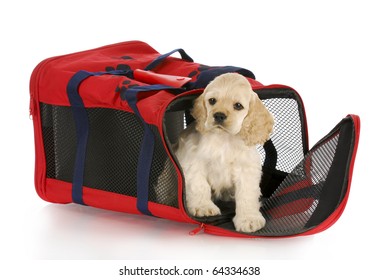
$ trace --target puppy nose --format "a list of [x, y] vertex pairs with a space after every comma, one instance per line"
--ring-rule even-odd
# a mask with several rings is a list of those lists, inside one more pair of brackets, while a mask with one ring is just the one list
[[216, 122], [220, 124], [224, 122], [225, 121], [227, 117], [224, 113], [220, 112], [215, 112], [213, 116], [215, 121]]

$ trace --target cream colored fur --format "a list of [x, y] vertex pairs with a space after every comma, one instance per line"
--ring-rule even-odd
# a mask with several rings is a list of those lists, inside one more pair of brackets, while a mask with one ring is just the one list
[[[186, 184], [186, 203], [187, 209], [191, 215], [200, 217], [217, 215], [221, 214], [219, 209], [213, 201], [218, 200], [235, 200], [236, 206], [236, 213], [233, 219], [236, 230], [244, 232], [254, 232], [265, 226], [265, 220], [260, 211], [260, 198], [261, 162], [259, 154], [256, 148], [256, 144], [262, 144], [268, 140], [273, 127], [273, 118], [252, 89], [250, 84], [246, 78], [236, 73], [228, 73], [218, 77], [207, 86], [202, 95], [196, 99], [192, 113], [196, 121], [186, 128], [180, 136], [176, 148], [176, 155], [183, 170]], [[214, 113], [222, 113], [226, 118], [221, 123], [216, 121]]]

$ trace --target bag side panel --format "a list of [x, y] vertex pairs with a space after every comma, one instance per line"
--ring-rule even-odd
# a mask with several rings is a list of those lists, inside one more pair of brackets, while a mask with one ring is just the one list
[[[130, 112], [106, 108], [86, 108], [90, 127], [89, 137], [87, 146], [83, 187], [83, 201], [88, 205], [111, 210], [134, 213], [139, 213], [136, 207], [137, 195], [137, 178], [136, 173], [138, 162], [140, 147], [143, 135], [143, 127], [134, 114]], [[52, 202], [68, 203], [72, 201], [72, 181], [75, 163], [76, 145], [76, 139], [75, 126], [71, 108], [67, 106], [59, 106], [41, 103], [40, 108], [42, 120], [43, 147], [46, 165], [45, 174], [47, 183], [44, 189], [48, 200]], [[151, 123], [150, 128], [154, 132], [155, 142], [152, 167], [150, 171], [149, 190], [148, 199], [152, 215], [177, 220], [183, 220], [178, 197], [178, 177], [175, 167], [170, 160], [160, 136], [159, 128]]]

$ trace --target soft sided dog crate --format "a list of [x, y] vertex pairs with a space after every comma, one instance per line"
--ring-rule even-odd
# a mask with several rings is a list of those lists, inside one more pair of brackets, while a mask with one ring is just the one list
[[[41, 62], [33, 71], [30, 84], [31, 103], [30, 108], [34, 125], [36, 158], [35, 183], [37, 192], [42, 199], [55, 203], [75, 203], [117, 211], [154, 216], [189, 223], [197, 224], [192, 233], [202, 230], [209, 233], [227, 236], [248, 237], [273, 237], [307, 235], [323, 231], [329, 227], [340, 217], [347, 202], [359, 136], [360, 125], [359, 116], [349, 114], [309, 151], [305, 111], [303, 103], [297, 92], [290, 87], [282, 85], [265, 86], [258, 82], [251, 71], [236, 67], [212, 67], [195, 63], [181, 48], [162, 55], [145, 43], [136, 41], [115, 44], [77, 53], [50, 58]], [[263, 174], [261, 185], [263, 196], [261, 210], [267, 222], [265, 228], [250, 234], [235, 231], [232, 221], [235, 205], [229, 202], [220, 204], [222, 215], [204, 218], [191, 217], [185, 210], [185, 180], [172, 149], [180, 132], [193, 120], [190, 113], [193, 101], [213, 77], [226, 72], [237, 72], [247, 77], [252, 87], [275, 118], [274, 132], [266, 143], [258, 148], [262, 158]], [[176, 51], [181, 54], [181, 59], [170, 56]]]

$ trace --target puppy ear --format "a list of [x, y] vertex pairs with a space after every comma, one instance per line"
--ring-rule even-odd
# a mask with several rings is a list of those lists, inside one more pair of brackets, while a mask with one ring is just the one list
[[243, 122], [240, 134], [244, 141], [245, 141], [246, 145], [251, 146], [259, 144], [264, 144], [269, 138], [273, 130], [274, 121], [273, 117], [258, 97], [256, 93], [252, 92], [253, 96], [254, 95], [250, 102], [249, 111]]
[[194, 118], [196, 121], [196, 130], [200, 132], [201, 133], [203, 133], [205, 130], [206, 112], [205, 101], [204, 94], [202, 94], [195, 100], [194, 104], [193, 109], [191, 113]]

